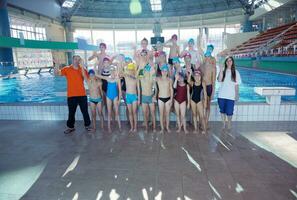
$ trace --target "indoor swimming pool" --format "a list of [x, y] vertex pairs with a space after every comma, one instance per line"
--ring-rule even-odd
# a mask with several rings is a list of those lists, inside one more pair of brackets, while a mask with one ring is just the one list
[[[66, 103], [65, 93], [66, 91], [66, 79], [63, 77], [56, 77], [49, 73], [43, 73], [39, 75], [37, 74], [29, 74], [26, 76], [20, 75], [16, 77], [9, 79], [0, 79], [0, 103], [32, 102], [41, 103], [54, 103], [52, 102]], [[240, 102], [265, 102], [265, 98], [258, 95], [254, 92], [254, 87], [271, 86], [275, 86], [292, 87], [297, 90], [297, 76], [283, 74], [271, 72], [255, 70], [254, 69], [238, 68], [241, 75], [242, 80], [242, 84], [240, 87]], [[293, 96], [287, 97], [282, 97], [282, 100], [286, 102], [297, 101], [297, 95]], [[216, 84], [217, 91], [219, 85]], [[213, 101], [216, 101], [216, 95]]]

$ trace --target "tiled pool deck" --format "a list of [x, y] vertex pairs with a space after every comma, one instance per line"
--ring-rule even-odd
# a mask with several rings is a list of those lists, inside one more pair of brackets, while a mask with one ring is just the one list
[[[94, 136], [88, 135], [83, 129], [81, 121], [77, 122], [77, 130], [73, 135], [65, 136], [63, 132], [65, 125], [65, 121], [9, 120], [0, 120], [0, 199], [10, 200], [19, 199], [33, 200], [70, 199], [94, 200], [103, 199], [156, 199], [173, 200], [177, 199], [208, 200], [220, 199], [231, 200], [291, 200], [296, 199], [297, 187], [297, 122], [235, 122], [231, 133], [222, 132], [220, 123], [212, 121], [210, 125], [211, 129], [207, 135], [195, 134], [184, 135], [173, 132], [169, 134], [145, 133], [140, 129], [136, 135], [128, 135], [128, 127], [125, 122], [123, 133], [115, 132], [111, 134], [98, 130]], [[172, 124], [170, 128], [174, 129], [176, 125]]]
[[[0, 104], [0, 120], [67, 120], [68, 114], [68, 108], [66, 104], [62, 103], [9, 103], [5, 104]], [[233, 120], [236, 121], [297, 121], [297, 102], [292, 102], [290, 103], [282, 103], [279, 105], [270, 105], [266, 103], [236, 103], [234, 111], [234, 115]], [[212, 103], [210, 117], [210, 121], [220, 121], [221, 119], [217, 103]], [[120, 116], [122, 120], [126, 120], [126, 108], [123, 103], [120, 108]], [[82, 120], [82, 115], [77, 107], [76, 119]], [[141, 106], [138, 113], [138, 119], [143, 121], [142, 117]], [[174, 121], [175, 117], [174, 113], [171, 113], [170, 119]], [[158, 110], [156, 114], [158, 121], [159, 117]]]

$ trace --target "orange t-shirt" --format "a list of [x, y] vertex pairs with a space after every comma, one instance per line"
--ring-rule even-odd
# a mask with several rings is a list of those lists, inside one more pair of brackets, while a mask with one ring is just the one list
[[[84, 79], [82, 75], [81, 68], [77, 69], [74, 69], [72, 65], [64, 67], [61, 70], [61, 75], [66, 77], [67, 81], [67, 97], [84, 96], [86, 96], [86, 91], [84, 85]], [[86, 75], [88, 75], [86, 70], [85, 69]]]

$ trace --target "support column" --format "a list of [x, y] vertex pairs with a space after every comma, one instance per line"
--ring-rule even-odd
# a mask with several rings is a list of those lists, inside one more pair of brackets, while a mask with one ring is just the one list
[[[10, 29], [8, 13], [7, 6], [7, 0], [1, 0], [0, 3], [0, 36], [6, 37], [10, 37]], [[5, 65], [9, 66], [13, 66], [13, 57], [12, 48], [6, 48], [0, 47], [0, 62], [5, 62], [4, 66]]]
[[245, 14], [244, 17], [243, 28], [243, 32], [252, 32], [252, 21], [249, 20], [250, 15], [249, 14]]
[[206, 40], [206, 44], [208, 44], [209, 40], [209, 28], [207, 27], [205, 27], [205, 32]]
[[199, 28], [199, 38], [197, 38], [197, 44], [199, 44], [202, 49], [203, 49], [205, 45], [204, 44], [202, 40], [203, 38], [203, 28]]
[[262, 20], [262, 31], [266, 31], [267, 30], [266, 17], [264, 16]]
[[[74, 31], [72, 27], [71, 21], [67, 21], [66, 23], [65, 21], [65, 28], [66, 38], [66, 42], [72, 42], [74, 41], [73, 34]], [[68, 64], [72, 64], [72, 59], [74, 52], [74, 50], [70, 51], [72, 52], [67, 52], [67, 54]]]
[[222, 34], [222, 50], [226, 49], [225, 48], [226, 34], [226, 19], [225, 17], [224, 30]]

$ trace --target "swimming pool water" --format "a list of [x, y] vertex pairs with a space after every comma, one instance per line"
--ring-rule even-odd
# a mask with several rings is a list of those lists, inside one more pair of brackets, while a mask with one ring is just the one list
[[[0, 103], [27, 102], [37, 102], [41, 103], [54, 102], [66, 102], [66, 97], [59, 94], [66, 92], [66, 79], [63, 77], [56, 77], [49, 73], [42, 73], [41, 75], [35, 74], [30, 74], [26, 77], [27, 76], [20, 75], [15, 78], [9, 79], [0, 79]], [[242, 84], [240, 87], [240, 102], [265, 102], [265, 98], [258, 95], [254, 92], [254, 87], [267, 86], [280, 86], [293, 87], [297, 89], [297, 76], [294, 76], [276, 73], [242, 68], [238, 68], [241, 75], [242, 80]], [[297, 101], [297, 95], [289, 97], [283, 97], [283, 101]], [[216, 89], [215, 102], [217, 98], [217, 91], [220, 84], [216, 84]]]

